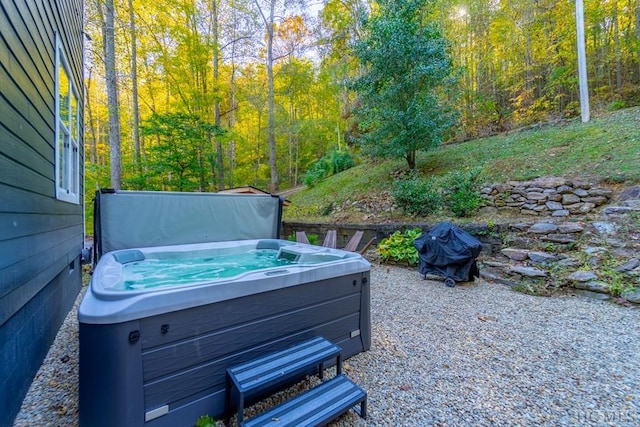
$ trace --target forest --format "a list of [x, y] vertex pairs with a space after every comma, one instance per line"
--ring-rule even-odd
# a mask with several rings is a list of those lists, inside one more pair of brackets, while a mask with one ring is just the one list
[[[85, 7], [86, 54], [85, 61], [85, 178], [87, 199], [99, 188], [187, 191], [213, 191], [248, 185], [275, 191], [298, 185], [318, 160], [336, 153], [351, 153], [355, 156], [376, 155], [384, 141], [396, 144], [397, 133], [414, 139], [412, 148], [427, 149], [432, 145], [474, 139], [534, 124], [580, 117], [574, 0], [313, 0], [87, 0]], [[612, 110], [640, 104], [640, 0], [603, 0], [584, 3], [585, 36], [590, 103], [593, 110]], [[406, 120], [407, 112], [414, 114], [400, 132], [382, 122]], [[437, 138], [428, 135], [431, 130], [419, 127], [427, 122], [436, 128]], [[407, 104], [405, 97], [423, 94], [416, 104]], [[389, 97], [380, 96], [380, 90], [387, 90]]]

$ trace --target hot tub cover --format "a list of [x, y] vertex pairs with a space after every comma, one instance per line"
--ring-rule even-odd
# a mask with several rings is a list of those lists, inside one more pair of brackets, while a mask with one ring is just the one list
[[419, 271], [421, 275], [434, 274], [458, 281], [470, 281], [479, 276], [479, 271], [475, 260], [483, 248], [480, 241], [465, 231], [451, 223], [445, 221], [436, 225], [426, 233], [414, 240], [413, 244], [418, 251], [419, 257]]
[[147, 191], [101, 190], [96, 192], [94, 203], [94, 261], [107, 252], [133, 248], [227, 241], [258, 239], [279, 239], [283, 198], [272, 195], [173, 192]]

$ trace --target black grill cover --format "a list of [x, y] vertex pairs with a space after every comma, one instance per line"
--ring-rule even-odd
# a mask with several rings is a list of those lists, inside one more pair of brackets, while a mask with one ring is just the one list
[[439, 275], [459, 281], [472, 281], [475, 277], [479, 277], [479, 271], [476, 263], [476, 259], [482, 249], [482, 245], [480, 241], [462, 229], [448, 222], [441, 222], [430, 229], [428, 233], [422, 235], [413, 242], [419, 254], [419, 271], [421, 275], [432, 274]]

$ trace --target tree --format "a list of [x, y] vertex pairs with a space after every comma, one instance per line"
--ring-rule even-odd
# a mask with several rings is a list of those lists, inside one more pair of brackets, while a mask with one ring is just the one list
[[141, 127], [142, 133], [147, 136], [151, 136], [157, 138], [157, 143], [149, 148], [148, 152], [149, 178], [148, 183], [156, 183], [156, 187], [181, 191], [205, 191], [210, 189], [204, 187], [206, 181], [205, 177], [208, 173], [208, 168], [201, 159], [208, 159], [211, 164], [215, 163], [214, 152], [208, 141], [208, 135], [220, 136], [225, 132], [214, 124], [207, 123], [198, 116], [184, 113], [166, 113], [164, 114], [152, 114]]
[[136, 27], [133, 0], [128, 0], [129, 15], [131, 52], [131, 75], [132, 97], [132, 127], [134, 147], [134, 160], [139, 173], [140, 169], [141, 163], [141, 153], [142, 149], [139, 134], [139, 121], [140, 117], [139, 112], [138, 82], [137, 69], [137, 31]]
[[273, 192], [278, 190], [279, 184], [276, 163], [275, 120], [274, 85], [273, 66], [274, 62], [273, 55], [273, 43], [275, 19], [275, 10], [276, 0], [272, 0], [268, 1], [268, 5], [269, 11], [268, 15], [265, 14], [257, 0], [256, 5], [265, 26], [267, 42], [267, 50], [266, 61], [268, 80], [268, 102], [269, 106], [268, 115], [268, 139], [269, 153], [270, 175], [270, 181], [269, 190]]
[[108, 99], [109, 125], [110, 167], [110, 175], [111, 187], [117, 190], [121, 189], [121, 148], [119, 108], [115, 60], [115, 54], [114, 17], [115, 13], [113, 0], [106, 0], [104, 5], [105, 9], [103, 13], [102, 5], [97, 1], [97, 8], [100, 19], [102, 25], [106, 83]]
[[366, 25], [366, 36], [356, 44], [354, 52], [365, 71], [353, 81], [352, 87], [359, 96], [359, 105], [354, 112], [359, 122], [361, 133], [358, 140], [371, 156], [405, 158], [410, 169], [416, 169], [416, 152], [426, 150], [439, 144], [443, 139], [444, 132], [452, 126], [455, 120], [453, 112], [443, 104], [441, 94], [450, 82], [453, 66], [447, 51], [447, 42], [435, 24], [427, 21], [427, 11], [431, 4], [431, 0], [381, 0], [378, 11], [373, 13]]

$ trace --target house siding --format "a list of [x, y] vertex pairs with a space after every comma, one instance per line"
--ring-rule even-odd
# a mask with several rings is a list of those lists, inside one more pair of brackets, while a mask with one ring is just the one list
[[[64, 48], [79, 95], [79, 109], [83, 110], [83, 0], [0, 0], [0, 427], [11, 426], [23, 399], [65, 316], [71, 308], [81, 286], [80, 254], [83, 246], [83, 179], [81, 166], [80, 205], [56, 200], [55, 171], [55, 39], [57, 33]], [[80, 165], [84, 163], [83, 130], [80, 126]]]

